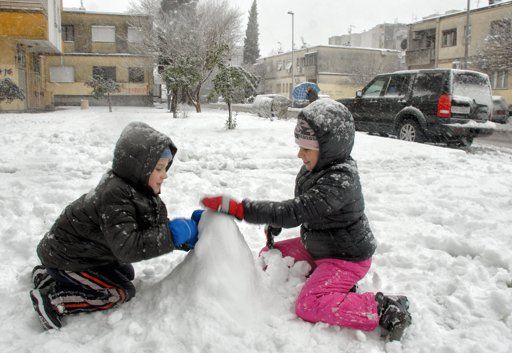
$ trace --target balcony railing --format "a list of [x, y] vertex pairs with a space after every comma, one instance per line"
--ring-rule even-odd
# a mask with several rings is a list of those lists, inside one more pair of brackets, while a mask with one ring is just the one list
[[407, 50], [406, 55], [406, 61], [408, 66], [413, 65], [427, 65], [433, 63], [435, 60], [435, 48], [425, 48], [423, 49]]
[[37, 10], [46, 12], [48, 8], [48, 0], [0, 0], [0, 9], [23, 10]]

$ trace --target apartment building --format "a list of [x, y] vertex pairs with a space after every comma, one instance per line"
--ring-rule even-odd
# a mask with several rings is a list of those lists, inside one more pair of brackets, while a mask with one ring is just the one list
[[25, 100], [16, 100], [10, 103], [0, 102], [0, 111], [21, 111], [43, 109], [51, 104], [51, 97], [45, 89], [44, 56], [48, 54], [62, 54], [61, 23], [62, 0], [0, 0], [0, 80], [10, 78], [25, 94]]
[[[263, 77], [260, 89], [263, 93], [275, 93], [290, 97], [292, 87], [302, 82], [314, 82], [318, 84], [323, 94], [327, 94], [334, 99], [354, 96], [356, 90], [362, 88], [376, 73], [391, 72], [401, 69], [401, 51], [384, 49], [361, 48], [349, 46], [328, 46], [322, 45], [294, 50], [292, 63], [292, 52], [283, 53], [259, 59], [257, 65], [257, 70]], [[292, 75], [295, 79], [292, 86]]]
[[384, 23], [376, 26], [369, 30], [358, 33], [352, 33], [336, 36], [329, 37], [328, 40], [329, 45], [337, 45], [361, 47], [376, 48], [386, 49], [403, 50], [402, 46], [402, 42], [407, 39], [408, 32], [408, 28], [406, 24], [396, 23]]
[[[406, 61], [408, 69], [436, 68], [463, 68], [465, 63], [467, 11], [457, 11], [429, 17], [409, 25], [408, 46], [406, 53]], [[510, 36], [512, 19], [512, 1], [495, 3], [491, 0], [488, 6], [473, 9], [469, 11], [468, 52], [468, 69], [486, 71], [491, 80], [494, 95], [504, 96], [508, 102], [512, 102], [512, 88], [509, 83], [510, 67], [505, 67], [498, 70], [486, 70], [478, 66], [475, 57], [479, 52], [484, 44], [487, 37], [496, 33], [497, 28], [504, 29]]]
[[62, 28], [63, 54], [48, 55], [46, 59], [45, 74], [47, 78], [47, 89], [52, 96], [54, 105], [79, 105], [82, 99], [88, 99], [90, 105], [106, 105], [105, 101], [92, 98], [91, 89], [85, 83], [97, 75], [112, 79], [120, 85], [120, 92], [114, 94], [111, 98], [113, 105], [132, 105], [136, 106], [152, 104], [153, 79], [153, 61], [151, 56], [142, 54], [140, 49], [143, 38], [143, 28], [148, 25], [148, 18], [144, 16], [65, 9], [62, 14]]

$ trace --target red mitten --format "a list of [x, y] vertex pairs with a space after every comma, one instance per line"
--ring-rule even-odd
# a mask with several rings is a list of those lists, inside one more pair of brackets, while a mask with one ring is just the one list
[[219, 212], [225, 213], [233, 216], [242, 221], [244, 217], [244, 208], [242, 203], [232, 199], [226, 196], [213, 196], [211, 197], [206, 197], [201, 200], [201, 203], [206, 207], [214, 211]]

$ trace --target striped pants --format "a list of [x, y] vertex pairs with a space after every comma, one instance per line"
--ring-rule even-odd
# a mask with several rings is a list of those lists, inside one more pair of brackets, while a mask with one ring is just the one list
[[134, 277], [134, 270], [132, 265], [127, 264], [125, 265], [112, 265], [93, 268], [86, 271], [77, 272], [60, 270], [52, 268], [47, 268], [48, 273], [55, 282], [55, 285], [49, 295], [52, 306], [56, 308], [60, 314], [64, 315], [82, 312], [89, 312], [109, 309], [116, 305], [124, 303], [134, 297], [136, 291], [132, 281]]

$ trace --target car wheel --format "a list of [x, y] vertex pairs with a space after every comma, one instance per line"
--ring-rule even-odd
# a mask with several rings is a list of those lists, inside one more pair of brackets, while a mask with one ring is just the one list
[[404, 120], [399, 124], [397, 132], [397, 137], [401, 140], [413, 142], [425, 142], [425, 137], [421, 129], [416, 121], [412, 120]]
[[461, 147], [470, 147], [472, 145], [473, 141], [473, 137], [471, 136], [466, 136], [468, 137], [463, 137], [459, 140], [458, 145]]

